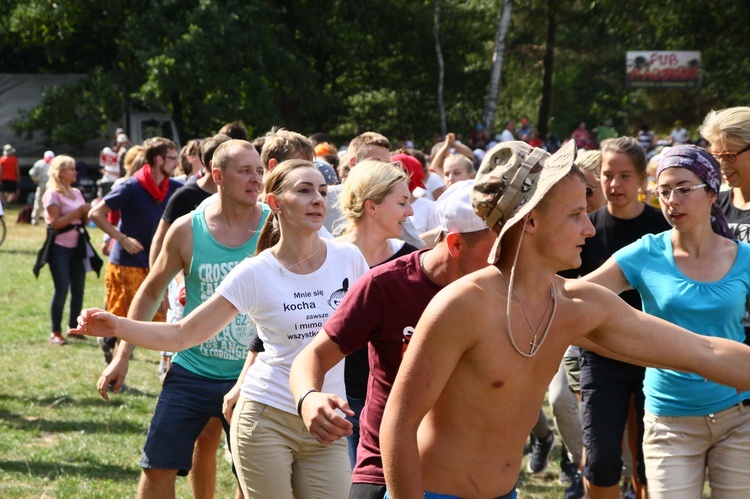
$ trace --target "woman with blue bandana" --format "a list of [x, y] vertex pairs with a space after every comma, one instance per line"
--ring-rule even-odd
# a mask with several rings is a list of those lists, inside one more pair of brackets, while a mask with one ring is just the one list
[[[656, 194], [660, 200], [662, 212], [673, 229], [660, 234], [646, 236], [617, 252], [598, 270], [585, 278], [619, 293], [630, 288], [640, 292], [644, 311], [702, 335], [728, 338], [741, 343], [746, 338], [742, 323], [746, 301], [750, 293], [750, 245], [735, 240], [722, 211], [716, 203], [721, 181], [719, 165], [707, 151], [691, 145], [673, 147], [662, 157], [657, 172]], [[750, 392], [739, 393], [733, 388], [715, 383], [695, 374], [648, 367], [644, 382], [645, 408], [643, 449], [651, 498], [701, 498], [707, 472], [712, 497], [750, 497], [750, 433], [742, 428], [750, 423]]]

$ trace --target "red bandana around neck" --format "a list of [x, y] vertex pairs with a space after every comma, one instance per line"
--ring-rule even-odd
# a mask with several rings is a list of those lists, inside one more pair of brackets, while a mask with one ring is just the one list
[[153, 198], [157, 204], [161, 204], [165, 200], [169, 190], [169, 178], [165, 176], [159, 186], [156, 185], [152, 172], [152, 168], [149, 164], [145, 164], [141, 169], [137, 171], [134, 175], [141, 185]]

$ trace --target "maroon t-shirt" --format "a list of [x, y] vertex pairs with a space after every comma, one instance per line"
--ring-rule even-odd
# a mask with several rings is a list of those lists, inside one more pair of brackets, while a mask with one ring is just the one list
[[379, 431], [385, 404], [393, 386], [406, 344], [423, 312], [430, 301], [442, 288], [430, 280], [419, 265], [419, 255], [424, 252], [415, 252], [375, 268], [359, 279], [347, 293], [339, 307], [323, 327], [331, 339], [338, 344], [342, 352], [347, 355], [368, 344], [368, 353], [370, 369], [366, 401], [360, 417], [360, 437], [356, 464], [352, 478], [353, 483], [385, 484], [382, 461], [379, 448]]

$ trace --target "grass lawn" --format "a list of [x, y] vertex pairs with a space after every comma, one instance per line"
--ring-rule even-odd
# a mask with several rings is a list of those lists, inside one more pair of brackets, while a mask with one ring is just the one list
[[[32, 272], [36, 253], [44, 241], [45, 231], [43, 226], [16, 225], [17, 207], [5, 210], [8, 234], [0, 250], [0, 498], [94, 498], [135, 497], [140, 468], [138, 464], [147, 429], [160, 388], [156, 374], [160, 353], [137, 348], [126, 380], [132, 391], [113, 397], [108, 404], [96, 392], [96, 382], [104, 366], [102, 354], [94, 340], [72, 341], [62, 348], [48, 345], [49, 325], [49, 304], [53, 288], [50, 274], [45, 266], [37, 281]], [[561, 498], [565, 487], [559, 483], [558, 446], [548, 469], [544, 474], [530, 476], [524, 469], [518, 483], [519, 498]], [[233, 498], [234, 483], [229, 464], [223, 460], [223, 445], [218, 459], [216, 498]], [[103, 298], [103, 279], [90, 272], [87, 278], [84, 307], [102, 306]], [[177, 497], [192, 497], [187, 478], [177, 478]], [[98, 229], [89, 229], [95, 248], [100, 246], [102, 234]]]

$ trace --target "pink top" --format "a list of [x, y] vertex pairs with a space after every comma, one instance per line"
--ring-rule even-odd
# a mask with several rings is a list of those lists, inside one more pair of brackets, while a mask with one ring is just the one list
[[[60, 216], [64, 216], [78, 209], [85, 201], [80, 191], [75, 188], [70, 189], [75, 195], [75, 199], [71, 199], [52, 189], [48, 189], [43, 196], [43, 204], [45, 211], [45, 222], [49, 225], [51, 222], [47, 211], [47, 207], [55, 205], [60, 207]], [[70, 230], [56, 236], [54, 243], [64, 247], [71, 248], [77, 247], [78, 241], [78, 231], [74, 230]], [[74, 225], [83, 223], [80, 217], [69, 222]]]

